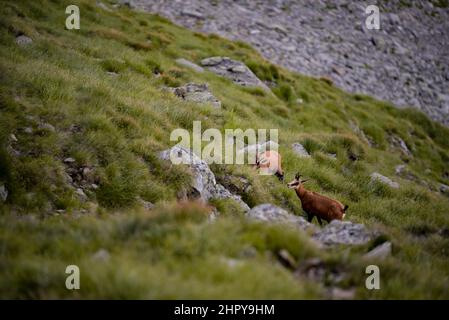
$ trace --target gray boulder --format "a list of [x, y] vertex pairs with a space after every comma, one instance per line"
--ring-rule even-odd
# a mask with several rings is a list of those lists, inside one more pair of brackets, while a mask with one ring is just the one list
[[251, 209], [246, 215], [248, 218], [265, 222], [274, 223], [285, 223], [296, 226], [304, 230], [310, 228], [315, 229], [315, 226], [306, 221], [303, 217], [294, 215], [289, 213], [285, 210], [272, 204], [266, 203], [257, 206]]
[[366, 229], [364, 225], [360, 224], [356, 224], [349, 221], [344, 222], [336, 220], [333, 221], [323, 228], [321, 229], [306, 221], [303, 217], [294, 215], [289, 213], [285, 210], [272, 204], [261, 204], [251, 209], [246, 215], [250, 219], [271, 223], [281, 223], [296, 226], [302, 230], [311, 230], [313, 234], [312, 239], [322, 245], [329, 246], [342, 244], [351, 245], [359, 245], [367, 243], [372, 238], [373, 234]]
[[359, 245], [367, 243], [372, 237], [372, 233], [367, 230], [363, 224], [356, 224], [349, 221], [345, 221], [333, 220], [333, 221], [317, 232], [313, 236], [314, 239], [323, 244], [328, 246], [333, 245], [342, 244], [355, 245]]
[[310, 157], [310, 155], [303, 145], [299, 143], [293, 143], [292, 146], [292, 148], [296, 155], [298, 155], [300, 157]]
[[210, 169], [207, 163], [201, 159], [194, 153], [192, 151], [180, 146], [175, 146], [170, 149], [162, 151], [159, 155], [160, 158], [167, 161], [171, 161], [170, 154], [182, 158], [183, 162], [189, 166], [193, 175], [193, 179], [191, 184], [194, 194], [198, 195], [199, 198], [205, 202], [211, 199], [233, 199], [239, 204], [243, 211], [249, 211], [249, 207], [246, 203], [242, 201], [240, 196], [232, 194], [231, 192], [216, 182], [215, 175]]
[[172, 89], [171, 91], [177, 96], [183, 99], [197, 103], [206, 103], [211, 105], [217, 108], [221, 108], [221, 102], [210, 92], [207, 84], [202, 84], [188, 83], [186, 85]]
[[223, 77], [227, 78], [231, 80], [235, 83], [243, 86], [256, 87], [260, 87], [265, 90], [269, 91], [270, 90], [246, 65], [241, 62], [231, 59], [227, 57], [212, 57], [201, 60], [201, 65], [205, 67], [211, 71]]
[[399, 184], [398, 183], [393, 181], [389, 178], [380, 174], [380, 173], [375, 172], [370, 175], [371, 179], [371, 181], [378, 181], [391, 187], [396, 189], [399, 188]]
[[178, 58], [180, 59], [176, 59], [176, 63], [182, 66], [188, 67], [189, 68], [195, 71], [200, 73], [204, 72], [204, 68], [190, 61], [183, 58]]
[[404, 155], [411, 156], [412, 154], [406, 144], [403, 140], [403, 139], [398, 136], [391, 136], [390, 138], [391, 146], [395, 149], [397, 149], [401, 151]]
[[392, 251], [392, 243], [387, 241], [380, 245], [376, 247], [364, 255], [364, 258], [369, 259], [380, 259], [378, 260], [384, 259], [391, 255]]

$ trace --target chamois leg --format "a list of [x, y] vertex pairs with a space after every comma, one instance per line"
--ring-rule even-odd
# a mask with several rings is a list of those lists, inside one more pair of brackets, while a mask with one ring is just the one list
[[317, 219], [320, 225], [321, 227], [322, 225], [322, 221], [320, 217], [318, 216], [317, 215]]
[[315, 215], [307, 213], [307, 219], [310, 224], [312, 220], [314, 216]]

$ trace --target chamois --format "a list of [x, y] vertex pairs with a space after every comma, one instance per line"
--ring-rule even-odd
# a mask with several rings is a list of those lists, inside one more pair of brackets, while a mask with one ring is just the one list
[[336, 219], [339, 220], [343, 220], [345, 216], [345, 212], [349, 206], [347, 206], [338, 201], [311, 191], [304, 189], [303, 183], [310, 179], [302, 180], [301, 175], [297, 173], [294, 180], [286, 185], [290, 188], [294, 189], [301, 202], [303, 210], [307, 213], [308, 220], [310, 223], [315, 215], [320, 225], [322, 225], [321, 219], [329, 222]]
[[256, 155], [256, 168], [259, 169], [267, 170], [269, 173], [273, 173], [277, 176], [280, 181], [284, 181], [284, 173], [281, 166], [281, 156], [277, 151], [271, 150], [269, 150]]

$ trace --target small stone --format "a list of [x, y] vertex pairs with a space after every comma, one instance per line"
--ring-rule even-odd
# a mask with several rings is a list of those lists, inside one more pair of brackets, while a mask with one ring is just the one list
[[349, 300], [354, 299], [356, 291], [354, 290], [356, 289], [342, 289], [340, 288], [334, 287], [329, 290], [329, 294], [331, 298], [331, 299], [338, 300]]
[[74, 158], [70, 157], [66, 158], [64, 160], [65, 163], [74, 163], [76, 160]]
[[106, 72], [109, 76], [116, 77], [118, 76], [118, 73], [109, 71]]
[[298, 143], [293, 143], [292, 146], [293, 151], [299, 156], [302, 157], [310, 157], [310, 155], [302, 144]]
[[203, 68], [192, 62], [183, 58], [180, 58], [176, 60], [176, 64], [177, 62], [178, 64], [189, 68], [195, 71], [200, 73], [204, 72], [204, 68]]
[[102, 248], [103, 249], [100, 249], [92, 255], [92, 259], [98, 261], [102, 262], [106, 262], [110, 259], [110, 255], [108, 251], [107, 250]]
[[202, 19], [203, 17], [203, 16], [200, 12], [193, 10], [187, 9], [185, 9], [181, 11], [181, 15], [182, 15], [198, 19]]
[[135, 9], [136, 7], [136, 6], [134, 2], [135, 1], [129, 0], [120, 0], [120, 5], [128, 7], [130, 9]]
[[395, 172], [397, 175], [401, 175], [406, 169], [406, 165], [402, 164], [401, 165], [397, 165], [395, 168]]
[[96, 189], [95, 190], [99, 188], [100, 187], [96, 184], [95, 183], [91, 184], [92, 189]]
[[393, 181], [389, 178], [380, 174], [380, 173], [375, 172], [370, 175], [371, 179], [371, 181], [378, 181], [391, 187], [392, 188], [398, 189], [399, 188], [399, 184], [398, 183]]
[[80, 198], [82, 200], [86, 200], [87, 198], [86, 194], [84, 192], [81, 188], [77, 188], [75, 192]]
[[147, 210], [151, 210], [155, 208], [155, 205], [152, 203], [148, 201], [141, 199], [139, 199], [139, 203]]
[[198, 103], [208, 103], [217, 108], [221, 108], [221, 102], [214, 96], [212, 94], [209, 90], [207, 84], [189, 83], [181, 87], [174, 88], [173, 93], [177, 96], [186, 100], [191, 101]]
[[282, 26], [278, 24], [274, 24], [270, 26], [271, 29], [284, 34], [288, 34], [288, 31]]
[[369, 259], [377, 259], [381, 260], [386, 258], [391, 255], [392, 251], [392, 246], [391, 242], [386, 242], [376, 247], [364, 255], [364, 258]]
[[24, 132], [28, 134], [32, 134], [33, 133], [33, 129], [30, 127], [25, 127], [23, 130]]
[[42, 130], [51, 131], [49, 132], [54, 132], [56, 131], [54, 126], [50, 124], [46, 123], [41, 123], [43, 124], [39, 124], [38, 129]]
[[239, 65], [240, 66], [235, 66], [231, 68], [230, 67], [230, 71], [234, 72], [235, 73], [244, 73], [248, 70], [247, 69], [245, 66]]
[[4, 185], [2, 185], [4, 184], [0, 185], [0, 200], [4, 202], [5, 202], [8, 196], [8, 191]]
[[440, 184], [439, 189], [442, 194], [449, 195], [449, 186], [444, 184]]
[[101, 2], [97, 2], [97, 6], [102, 9], [108, 12], [112, 12], [112, 10], [103, 3]]
[[13, 134], [10, 134], [10, 140], [13, 142], [17, 142], [18, 141], [17, 137]]
[[24, 35], [19, 35], [21, 36], [16, 37], [16, 43], [20, 46], [25, 46], [30, 44], [34, 41], [32, 39]]

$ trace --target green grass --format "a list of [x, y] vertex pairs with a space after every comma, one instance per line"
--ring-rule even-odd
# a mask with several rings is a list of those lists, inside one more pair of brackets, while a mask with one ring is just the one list
[[[287, 249], [299, 265], [307, 258], [318, 257], [329, 266], [336, 266], [347, 274], [341, 288], [356, 288], [356, 298], [449, 298], [449, 238], [449, 199], [421, 184], [395, 176], [395, 166], [406, 162], [411, 172], [436, 191], [439, 183], [449, 183], [443, 176], [449, 164], [449, 130], [413, 109], [400, 110], [389, 104], [366, 96], [346, 94], [327, 81], [292, 73], [265, 60], [247, 44], [192, 32], [172, 24], [163, 18], [122, 8], [107, 12], [88, 1], [76, 1], [81, 10], [81, 30], [64, 30], [65, 9], [72, 1], [6, 1], [0, 9], [0, 181], [9, 191], [8, 200], [0, 205], [0, 298], [326, 298], [326, 284], [298, 278], [275, 258], [278, 250]], [[205, 218], [210, 209], [194, 204], [177, 204], [177, 194], [189, 184], [190, 176], [185, 167], [168, 165], [158, 159], [157, 153], [171, 146], [170, 131], [179, 127], [191, 130], [193, 120], [202, 120], [202, 128], [278, 128], [286, 180], [291, 180], [297, 171], [312, 178], [308, 188], [336, 198], [349, 205], [348, 219], [382, 231], [385, 238], [393, 243], [393, 256], [377, 263], [381, 269], [381, 290], [369, 291], [364, 288], [366, 261], [360, 257], [375, 244], [354, 248], [316, 249], [304, 234], [282, 227], [246, 222], [234, 201], [212, 201], [222, 215], [212, 224]], [[270, 202], [301, 216], [301, 205], [295, 194], [274, 177], [260, 176], [249, 166], [213, 165], [213, 169], [219, 178], [227, 174], [247, 178], [252, 188], [240, 194], [250, 206]], [[176, 65], [175, 60], [182, 57], [198, 63], [204, 57], [227, 56], [244, 62], [262, 79], [274, 84], [273, 95], [258, 89], [241, 87], [210, 72], [200, 73]], [[179, 99], [161, 89], [188, 82], [208, 83], [213, 94], [222, 101], [222, 109], [218, 110]], [[66, 157], [75, 159], [74, 166], [91, 168], [85, 183], [96, 183], [98, 188], [85, 188], [87, 200], [80, 199], [67, 177]], [[81, 291], [65, 290], [65, 266], [76, 263], [81, 269]], [[378, 171], [401, 184], [398, 190], [370, 182], [369, 173]], [[413, 154], [405, 159], [399, 150], [392, 150], [389, 141], [391, 135], [401, 136]], [[298, 158], [289, 147], [294, 142], [301, 142], [311, 154], [311, 158]], [[26, 47], [15, 45], [15, 36], [22, 33], [32, 38], [34, 43]], [[372, 147], [351, 129], [351, 122], [357, 124], [374, 143]], [[108, 262], [98, 262], [92, 256], [102, 248], [111, 253]], [[143, 211], [140, 199], [156, 203], [156, 210]], [[51, 124], [56, 130], [43, 129], [42, 123]], [[19, 157], [12, 155], [10, 147], [21, 153]], [[327, 153], [336, 153], [337, 159], [328, 158]], [[17, 136], [17, 142], [11, 142], [10, 134]]]

